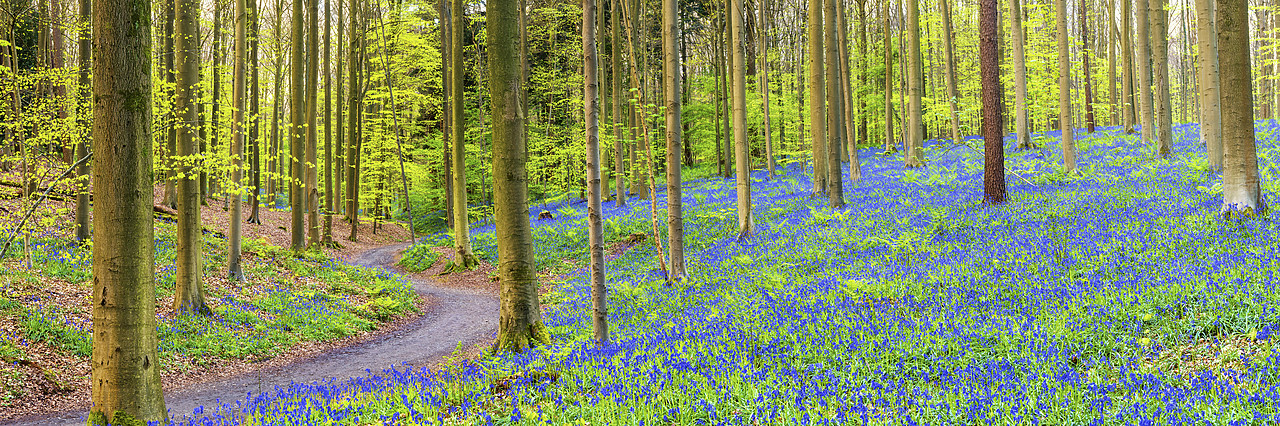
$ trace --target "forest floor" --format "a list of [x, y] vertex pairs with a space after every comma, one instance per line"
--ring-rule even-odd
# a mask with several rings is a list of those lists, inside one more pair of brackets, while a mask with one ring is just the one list
[[[157, 309], [160, 322], [162, 375], [166, 390], [179, 394], [207, 383], [244, 382], [249, 374], [258, 374], [266, 385], [272, 371], [326, 354], [383, 341], [436, 315], [437, 294], [381, 271], [356, 268], [329, 259], [343, 260], [373, 267], [390, 266], [385, 258], [361, 261], [358, 256], [408, 240], [408, 233], [399, 223], [381, 223], [377, 231], [367, 219], [357, 224], [358, 243], [345, 240], [351, 226], [340, 218], [333, 220], [335, 245], [299, 258], [288, 254], [290, 212], [260, 208], [261, 224], [243, 224], [245, 282], [237, 283], [225, 279], [225, 240], [228, 215], [221, 200], [211, 200], [201, 211], [205, 228], [205, 297], [216, 315], [208, 320], [192, 320], [177, 316], [172, 308], [173, 226], [162, 214], [156, 222]], [[25, 416], [79, 412], [89, 401], [90, 252], [74, 246], [74, 203], [51, 198], [42, 204], [24, 229], [31, 230], [31, 250], [27, 251], [18, 237], [0, 266], [0, 360], [0, 424]], [[0, 200], [0, 222], [11, 230], [30, 205], [13, 198]], [[245, 392], [214, 395], [225, 401], [243, 397]], [[18, 196], [16, 188], [2, 186], [0, 196]], [[30, 424], [47, 424], [48, 417], [30, 417]], [[156, 187], [156, 200], [161, 200], [162, 187]], [[465, 296], [440, 293], [445, 299]]]

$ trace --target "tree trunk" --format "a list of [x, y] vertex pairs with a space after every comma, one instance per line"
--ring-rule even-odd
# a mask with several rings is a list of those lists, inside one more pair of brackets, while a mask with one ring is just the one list
[[1157, 155], [1161, 158], [1166, 158], [1171, 154], [1172, 144], [1172, 125], [1171, 82], [1169, 77], [1168, 56], [1168, 14], [1165, 8], [1165, 0], [1150, 0], [1150, 15], [1152, 31], [1152, 50], [1154, 74], [1154, 82], [1156, 91], [1154, 100], [1155, 114], [1155, 131], [1157, 139]]
[[728, 47], [732, 52], [732, 81], [734, 149], [738, 221], [738, 238], [748, 238], [753, 232], [754, 225], [752, 212], [751, 191], [750, 162], [748, 154], [749, 144], [746, 125], [745, 56], [743, 50], [747, 42], [743, 20], [743, 0], [731, 0], [730, 18], [732, 39]]
[[760, 66], [758, 85], [761, 92], [763, 108], [763, 119], [766, 165], [771, 180], [775, 173], [775, 157], [773, 147], [770, 112], [768, 68], [767, 25], [769, 21], [768, 10], [764, 3], [767, 0], [761, 0], [759, 7], [759, 21], [758, 38]]
[[844, 151], [850, 161], [849, 172], [849, 178], [851, 182], [859, 180], [861, 176], [861, 169], [858, 151], [857, 129], [855, 125], [853, 107], [854, 101], [850, 84], [849, 56], [847, 26], [844, 5], [837, 4], [837, 13], [836, 20], [838, 24], [839, 51], [840, 93], [842, 119], [841, 130], [848, 148]]
[[[244, 278], [241, 265], [241, 209], [243, 196], [241, 192], [241, 158], [243, 154], [246, 94], [245, 81], [246, 77], [248, 41], [247, 36], [247, 7], [246, 0], [237, 0], [234, 12], [234, 55], [232, 93], [233, 116], [231, 122], [231, 141], [230, 152], [232, 165], [228, 197], [235, 198], [230, 207], [228, 246], [228, 278], [233, 281], [243, 281]], [[257, 202], [255, 197], [249, 197], [253, 201]]]
[[361, 6], [358, 0], [350, 0], [349, 15], [349, 33], [350, 41], [348, 51], [348, 104], [347, 149], [346, 153], [347, 165], [346, 194], [347, 198], [347, 219], [350, 225], [349, 241], [357, 241], [357, 231], [359, 220], [360, 151], [363, 138], [360, 133], [361, 103], [360, 79], [361, 61], [361, 46], [359, 42], [363, 34], [359, 24]]
[[840, 146], [844, 143], [842, 94], [840, 88], [840, 61], [844, 60], [839, 53], [840, 43], [837, 39], [837, 9], [836, 0], [825, 0], [823, 14], [824, 79], [825, 83], [826, 121], [827, 138], [825, 139], [828, 183], [827, 192], [830, 208], [839, 209], [844, 208], [843, 187], [843, 171]]
[[[603, 345], [608, 341], [607, 309], [605, 280], [602, 211], [601, 171], [599, 133], [599, 107], [598, 55], [596, 47], [596, 13], [595, 0], [585, 0], [583, 6], [582, 38], [583, 44], [584, 102], [586, 124], [586, 146], [588, 185], [588, 221], [590, 256], [590, 273], [594, 339], [599, 345]], [[495, 178], [499, 175], [495, 167]], [[495, 113], [495, 123], [499, 120]]]
[[1028, 107], [1027, 76], [1025, 61], [1026, 31], [1022, 24], [1022, 12], [1020, 0], [1009, 0], [1011, 27], [1013, 33], [1013, 63], [1015, 94], [1015, 148], [1019, 150], [1034, 149], [1035, 145], [1031, 142], [1029, 124], [1027, 114]]
[[1066, 0], [1056, 0], [1057, 30], [1059, 85], [1059, 100], [1058, 119], [1061, 132], [1061, 140], [1064, 169], [1068, 172], [1074, 172], [1076, 168], [1076, 149], [1073, 137], [1072, 109], [1071, 98], [1070, 50], [1066, 6]]
[[626, 202], [626, 189], [624, 178], [628, 173], [624, 163], [623, 134], [622, 130], [623, 124], [623, 108], [630, 96], [625, 96], [622, 87], [622, 82], [624, 75], [621, 71], [621, 48], [620, 21], [622, 0], [610, 0], [611, 41], [611, 49], [610, 56], [613, 73], [612, 86], [613, 101], [611, 119], [614, 138], [615, 206], [622, 207]]
[[189, 158], [197, 155], [196, 127], [199, 119], [196, 107], [199, 101], [200, 58], [199, 3], [195, 0], [175, 0], [175, 56], [178, 66], [176, 78], [175, 116], [179, 118], [176, 156], [183, 160], [174, 163], [177, 167], [176, 186], [177, 216], [174, 301], [174, 309], [181, 313], [204, 315], [211, 315], [212, 311], [205, 305], [202, 276], [202, 257], [199, 179]]
[[1206, 146], [1209, 163], [1213, 171], [1221, 171], [1223, 166], [1222, 114], [1220, 100], [1220, 90], [1217, 30], [1214, 15], [1215, 0], [1196, 0], [1195, 5], [1197, 12], [1197, 34], [1199, 51], [1198, 60], [1198, 74], [1200, 109], [1200, 142]]
[[[515, 0], [488, 0], [486, 6], [488, 28], [487, 39], [488, 47], [489, 91], [491, 95], [493, 144], [494, 208], [498, 255], [501, 260], [498, 269], [501, 291], [501, 307], [498, 334], [493, 348], [494, 352], [506, 351], [521, 352], [539, 342], [549, 344], [549, 335], [541, 320], [538, 284], [535, 268], [532, 237], [526, 195], [526, 166], [524, 116], [520, 103], [522, 87], [517, 30], [518, 8]], [[455, 43], [455, 62], [461, 44]], [[455, 19], [461, 15], [460, 0]], [[457, 228], [465, 229], [461, 222]]]
[[165, 97], [169, 108], [165, 118], [166, 135], [163, 162], [163, 174], [165, 178], [165, 189], [163, 195], [162, 204], [171, 208], [176, 208], [175, 168], [177, 167], [173, 158], [176, 154], [177, 126], [177, 107], [173, 104], [176, 72], [175, 63], [175, 5], [176, 1], [164, 1], [164, 20], [165, 45], [163, 73], [166, 84]]
[[306, 241], [317, 245], [320, 241], [320, 226], [318, 214], [319, 200], [317, 169], [317, 135], [316, 120], [318, 113], [318, 104], [317, 100], [319, 53], [318, 0], [307, 0], [307, 25], [305, 55], [307, 62], [306, 66], [305, 117], [305, 162], [302, 166], [304, 206], [307, 217], [307, 232]]
[[[219, 107], [220, 103], [222, 73], [220, 69], [222, 64], [222, 46], [221, 11], [220, 2], [214, 2], [214, 17], [212, 33], [213, 43], [212, 55], [213, 59], [213, 64], [210, 76], [213, 80], [212, 84], [211, 121], [208, 146], [214, 153], [218, 152], [217, 145], [220, 128]], [[207, 205], [206, 198], [211, 196], [207, 169], [211, 166], [213, 162], [205, 143], [203, 131], [200, 138], [199, 153], [201, 157], [199, 184], [201, 205]]]
[[[678, 44], [682, 40], [677, 0], [662, 0], [663, 50], [663, 73], [666, 109], [665, 114], [667, 214], [670, 273], [670, 280], [680, 280], [685, 274], [684, 261], [683, 222], [681, 192], [682, 138], [682, 111], [681, 96], [682, 78], [680, 64], [680, 52]], [[599, 307], [595, 315], [602, 316], [604, 311]], [[603, 289], [603, 277], [598, 283]], [[598, 331], [597, 340], [604, 335]]]
[[271, 139], [269, 143], [267, 156], [268, 202], [268, 208], [277, 208], [279, 176], [284, 172], [279, 168], [280, 144], [280, 126], [282, 110], [281, 104], [281, 94], [283, 79], [282, 74], [284, 58], [284, 49], [281, 34], [283, 7], [283, 0], [276, 0], [274, 7], [275, 11], [274, 39], [276, 43], [277, 56], [273, 86]]
[[[324, 150], [325, 156], [324, 181], [325, 179], [323, 228], [321, 232], [321, 242], [326, 245], [332, 245], [332, 215], [334, 207], [335, 195], [333, 173], [333, 147], [331, 137], [331, 81], [330, 66], [331, 42], [330, 35], [332, 18], [326, 18], [324, 34], [324, 85], [325, 89], [324, 96]], [[330, 0], [325, 0], [325, 7], [326, 17], [332, 17], [330, 9]]]
[[1152, 103], [1152, 58], [1149, 19], [1149, 0], [1136, 0], [1137, 4], [1135, 19], [1137, 26], [1135, 36], [1136, 40], [1137, 84], [1138, 105], [1142, 142], [1147, 143], [1155, 143], [1155, 126], [1154, 111]]
[[[78, 61], [78, 81], [77, 118], [78, 161], [88, 155], [91, 123], [90, 116], [93, 112], [92, 101], [92, 90], [90, 76], [92, 41], [90, 27], [93, 17], [91, 0], [79, 0]], [[76, 233], [76, 242], [82, 244], [90, 240], [89, 211], [89, 161], [83, 161], [77, 170]]]
[[151, 3], [147, 0], [100, 0], [93, 15], [93, 94], [96, 101], [93, 111], [93, 194], [98, 203], [97, 213], [93, 217], [93, 301], [92, 305], [91, 407], [89, 422], [96, 424], [130, 424], [138, 422], [168, 422], [160, 379], [155, 290], [151, 117]]
[[[998, 0], [980, 0], [979, 24], [980, 74], [982, 85], [983, 134], [985, 142], [984, 157], [984, 204], [1003, 204], [1006, 200], [1006, 188], [1004, 159], [1003, 88], [1000, 77], [999, 49], [1001, 45], [997, 30], [1000, 25], [998, 14]], [[1020, 25], [1016, 25], [1011, 29], [1015, 34], [1015, 39], [1021, 39], [1018, 35], [1022, 33]], [[1010, 15], [1021, 15], [1015, 0]], [[1015, 48], [1015, 62], [1017, 60], [1020, 48]], [[1015, 23], [1019, 22], [1020, 18], [1014, 18]]]
[[895, 150], [896, 144], [894, 140], [893, 84], [893, 53], [891, 45], [892, 36], [890, 10], [888, 1], [882, 0], [883, 32], [884, 67], [885, 72], [884, 83], [885, 87], [884, 94], [884, 112], [885, 116], [884, 139], [884, 153], [891, 153]]
[[808, 16], [809, 68], [809, 79], [808, 83], [810, 99], [809, 108], [811, 146], [814, 176], [813, 181], [815, 194], [828, 191], [828, 174], [827, 170], [828, 157], [826, 153], [827, 138], [825, 99], [826, 101], [825, 62], [824, 58], [825, 50], [823, 43], [825, 34], [823, 12], [824, 0], [809, 0]]
[[1225, 218], [1244, 217], [1265, 214], [1266, 206], [1261, 192], [1255, 136], [1253, 89], [1249, 47], [1248, 0], [1217, 0], [1216, 21], [1218, 32], [1220, 78], [1222, 98], [1221, 102], [1222, 134], [1224, 148], [1223, 199], [1221, 213]]
[[261, 152], [259, 138], [261, 120], [259, 115], [261, 101], [259, 79], [258, 48], [259, 44], [258, 33], [259, 12], [256, 0], [246, 0], [248, 59], [248, 77], [250, 78], [248, 100], [250, 109], [247, 124], [249, 128], [248, 138], [251, 186], [249, 191], [248, 198], [251, 208], [247, 223], [260, 224], [259, 211], [261, 200], [260, 194], [261, 184]]
[[946, 0], [940, 0], [939, 5], [943, 28], [942, 28], [944, 52], [946, 71], [947, 90], [946, 94], [951, 116], [950, 130], [953, 143], [959, 143], [961, 139], [959, 127], [958, 106], [957, 102], [959, 98], [957, 78], [955, 70], [955, 62], [953, 42], [953, 28], [951, 18], [950, 3]]
[[289, 129], [290, 150], [289, 154], [290, 174], [289, 180], [291, 219], [291, 249], [298, 253], [306, 248], [306, 232], [304, 221], [304, 213], [306, 208], [302, 186], [304, 177], [304, 159], [298, 157], [305, 154], [307, 123], [307, 107], [305, 81], [307, 63], [304, 54], [304, 26], [306, 22], [303, 11], [303, 0], [293, 0], [292, 5], [290, 100], [291, 125]]
[[[467, 195], [464, 128], [466, 124], [463, 117], [463, 68], [462, 53], [463, 35], [467, 28], [463, 25], [464, 11], [463, 0], [453, 0], [451, 34], [452, 42], [450, 56], [451, 63], [449, 67], [451, 88], [451, 122], [453, 134], [453, 143], [452, 168], [457, 172], [453, 174], [454, 204], [454, 238], [455, 252], [454, 265], [463, 269], [470, 269], [479, 263], [472, 251], [469, 232], [468, 201]], [[492, 79], [496, 76], [490, 75], [491, 87], [502, 89], [492, 92], [495, 103], [507, 88], [496, 84]], [[524, 158], [518, 163], [522, 173], [517, 177], [524, 183]], [[497, 138], [497, 105], [492, 105], [495, 112], [494, 137]], [[524, 152], [524, 142], [522, 137], [518, 140], [521, 156]], [[509, 261], [504, 259], [504, 264], [499, 270], [505, 270], [507, 262], [519, 263], [518, 259]], [[521, 123], [519, 129], [523, 129], [523, 111], [517, 111], [521, 117]], [[490, 44], [490, 59], [496, 53], [492, 50], [494, 45]], [[514, 5], [502, 4], [501, 7], [513, 9]], [[495, 1], [508, 2], [512, 0], [490, 0], [490, 4]], [[490, 22], [496, 22], [493, 15], [489, 15]], [[523, 187], [522, 185], [520, 202], [523, 203]], [[490, 32], [489, 37], [492, 43], [494, 32]], [[517, 19], [513, 12], [506, 12], [513, 14], [508, 18]], [[515, 172], [503, 169], [506, 175]], [[507, 53], [514, 59], [516, 53]], [[519, 104], [513, 104], [511, 108], [517, 108]], [[494, 159], [496, 165], [498, 160], [495, 154]], [[505, 44], [513, 40], [503, 40]], [[495, 153], [498, 146], [495, 142]], [[510, 126], [515, 124], [504, 123]]]
[[1109, 7], [1104, 8], [1102, 14], [1105, 20], [1104, 29], [1106, 36], [1103, 43], [1106, 47], [1108, 66], [1108, 102], [1110, 106], [1108, 116], [1108, 125], [1115, 126], [1119, 123], [1120, 105], [1118, 101], [1119, 97], [1116, 85], [1116, 54], [1115, 41], [1118, 32], [1114, 23], [1113, 18], [1115, 10], [1114, 3], [1115, 0], [1110, 0]]
[[922, 158], [923, 154], [923, 118], [922, 114], [923, 66], [920, 50], [919, 19], [919, 7], [918, 0], [908, 0], [908, 21], [907, 36], [909, 45], [908, 92], [909, 96], [907, 137], [905, 141], [904, 163], [906, 167], [911, 168], [923, 166]]
[[1081, 21], [1080, 31], [1083, 48], [1082, 55], [1084, 68], [1083, 73], [1085, 96], [1086, 119], [1088, 132], [1092, 133], [1096, 131], [1096, 126], [1093, 101], [1092, 76], [1091, 62], [1090, 61], [1093, 51], [1089, 48], [1088, 33], [1089, 35], [1088, 18], [1088, 5], [1087, 0], [1081, 0], [1079, 14]]
[[1121, 45], [1122, 67], [1122, 99], [1121, 106], [1124, 124], [1125, 134], [1131, 134], [1135, 132], [1136, 119], [1135, 115], [1134, 72], [1134, 54], [1132, 20], [1132, 2], [1128, 0], [1118, 0], [1122, 5], [1122, 29], [1119, 34], [1122, 39]]

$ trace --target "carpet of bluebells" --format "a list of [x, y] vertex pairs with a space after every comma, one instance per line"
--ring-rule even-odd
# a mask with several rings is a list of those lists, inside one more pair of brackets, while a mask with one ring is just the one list
[[[1179, 125], [1174, 157], [1158, 161], [1138, 139], [1107, 128], [1079, 139], [1081, 174], [1062, 174], [1055, 134], [1036, 135], [1041, 149], [1008, 153], [1010, 203], [995, 208], [981, 204], [982, 158], [978, 150], [934, 140], [926, 146], [927, 169], [903, 170], [901, 159], [863, 149], [863, 181], [847, 184], [848, 208], [833, 211], [813, 191], [803, 163], [792, 164], [772, 180], [761, 170], [752, 174], [757, 231], [749, 240], [736, 240], [733, 180], [690, 181], [684, 194], [689, 277], [669, 287], [664, 284], [649, 240], [608, 262], [610, 345], [591, 344], [590, 303], [585, 271], [578, 269], [543, 299], [554, 343], [524, 353], [488, 358], [440, 371], [392, 369], [361, 378], [289, 386], [197, 412], [182, 425], [369, 424], [739, 425], [916, 424], [1280, 424], [1280, 348], [1273, 348], [1280, 226], [1269, 217], [1232, 223], [1219, 220], [1221, 193], [1218, 177], [1208, 170], [1194, 125]], [[555, 221], [534, 221], [540, 267], [562, 262], [585, 266], [585, 205], [560, 204]], [[606, 235], [611, 240], [648, 229], [648, 203], [634, 198], [622, 209], [606, 204]], [[1275, 123], [1261, 123], [1258, 135], [1264, 191], [1274, 201], [1280, 176]], [[494, 260], [492, 226], [478, 226], [475, 247], [482, 256]]]

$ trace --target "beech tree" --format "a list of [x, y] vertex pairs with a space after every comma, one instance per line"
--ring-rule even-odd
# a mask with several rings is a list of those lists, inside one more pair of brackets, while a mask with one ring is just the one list
[[1221, 118], [1217, 30], [1214, 15], [1215, 0], [1195, 0], [1197, 15], [1197, 33], [1199, 52], [1198, 59], [1198, 75], [1200, 110], [1199, 136], [1202, 144], [1206, 146], [1210, 167], [1216, 171], [1221, 171], [1223, 164], [1223, 148]]
[[1070, 50], [1066, 6], [1066, 0], [1056, 0], [1057, 28], [1059, 83], [1059, 94], [1058, 121], [1061, 132], [1061, 147], [1063, 154], [1063, 167], [1068, 172], [1073, 172], [1077, 169], [1076, 148], [1074, 142], [1073, 116], [1072, 112]]
[[[732, 40], [729, 46], [732, 52], [732, 74], [734, 137], [734, 155], [738, 221], [738, 239], [749, 238], [754, 233], [751, 193], [750, 160], [748, 155], [749, 143], [747, 139], [745, 75], [746, 62], [744, 48], [746, 44], [743, 20], [743, 0], [730, 0], [731, 5], [730, 16], [732, 32]], [[839, 173], [839, 162], [837, 157], [835, 170]], [[815, 165], [820, 157], [815, 157]]]
[[[549, 343], [549, 334], [541, 320], [538, 284], [534, 261], [527, 195], [525, 130], [523, 112], [521, 108], [522, 74], [518, 30], [518, 14], [523, 13], [515, 0], [486, 0], [489, 85], [493, 139], [494, 216], [499, 257], [500, 311], [498, 334], [492, 350], [520, 352], [539, 343]], [[460, 56], [459, 46], [455, 44], [455, 54]], [[454, 13], [460, 16], [462, 3]], [[465, 226], [465, 220], [459, 222], [457, 228]]]
[[[464, 95], [463, 88], [462, 34], [465, 29], [463, 22], [464, 14], [463, 0], [453, 0], [451, 15], [452, 20], [450, 62], [448, 69], [450, 76], [450, 106], [453, 148], [452, 157], [452, 168], [456, 171], [453, 176], [454, 241], [455, 251], [453, 265], [464, 270], [469, 270], [479, 263], [471, 249], [469, 226], [468, 199], [466, 177], [464, 126], [463, 104], [462, 100]], [[515, 0], [489, 0], [489, 2], [507, 2]], [[358, 172], [352, 171], [352, 177]]]
[[155, 288], [152, 158], [151, 4], [149, 0], [99, 0], [93, 11], [93, 130], [92, 192], [97, 203], [93, 220], [92, 302], [91, 407], [88, 421], [93, 424], [134, 424], [140, 422], [169, 423], [160, 380]]
[[174, 309], [178, 312], [211, 316], [212, 312], [205, 303], [202, 274], [202, 242], [199, 177], [195, 165], [198, 154], [196, 133], [199, 117], [197, 108], [200, 79], [200, 57], [199, 4], [197, 0], [175, 0], [175, 56], [179, 66], [176, 77], [174, 113], [179, 119], [176, 125], [177, 138], [175, 156], [171, 156], [171, 166], [176, 167], [176, 174], [169, 180], [176, 184], [177, 223], [175, 249], [176, 255], [175, 266]]
[[1035, 148], [1030, 139], [1027, 112], [1027, 74], [1025, 60], [1026, 31], [1022, 24], [1022, 12], [1019, 0], [1009, 0], [1010, 16], [1013, 35], [1013, 60], [1015, 95], [1015, 147], [1019, 150], [1031, 149]]
[[1218, 31], [1219, 65], [1222, 98], [1221, 106], [1224, 165], [1222, 183], [1223, 204], [1220, 213], [1227, 218], [1238, 218], [1265, 214], [1266, 206], [1261, 193], [1255, 133], [1252, 71], [1250, 62], [1248, 14], [1248, 0], [1217, 0], [1216, 21]]
[[607, 310], [605, 281], [602, 212], [601, 173], [599, 133], [599, 86], [598, 53], [596, 49], [596, 15], [595, 0], [585, 0], [583, 4], [582, 26], [584, 89], [584, 103], [586, 122], [586, 142], [588, 185], [588, 229], [590, 253], [590, 276], [593, 311], [593, 336], [597, 344], [604, 345], [607, 341]]
[[907, 38], [909, 47], [908, 58], [907, 86], [909, 101], [907, 108], [907, 126], [904, 157], [905, 167], [912, 168], [923, 166], [922, 158], [923, 154], [924, 128], [922, 97], [924, 88], [923, 65], [920, 49], [919, 6], [918, 0], [909, 0], [907, 4]]
[[[840, 146], [844, 142], [842, 94], [840, 87], [840, 62], [845, 60], [839, 53], [839, 43], [837, 39], [836, 0], [825, 0], [823, 14], [825, 58], [825, 73], [824, 78], [826, 85], [825, 92], [827, 132], [828, 136], [826, 141], [828, 180], [827, 194], [829, 198], [829, 205], [834, 209], [843, 208], [844, 204], [842, 175], [843, 171]], [[815, 97], [814, 102], [823, 102]], [[743, 175], [739, 174], [739, 179], [743, 180]]]
[[[682, 107], [680, 91], [682, 80], [678, 42], [682, 40], [679, 23], [680, 18], [676, 0], [662, 0], [663, 66], [664, 91], [665, 99], [665, 119], [667, 214], [669, 259], [670, 265], [669, 280], [678, 280], [684, 276], [683, 212], [681, 196], [682, 134]], [[599, 283], [603, 288], [603, 278]]]
[[1168, 18], [1164, 0], [1149, 0], [1152, 43], [1152, 65], [1154, 76], [1155, 93], [1154, 104], [1155, 131], [1157, 148], [1157, 155], [1161, 158], [1166, 158], [1171, 154], [1172, 144], [1172, 112], [1170, 78], [1168, 63]]
[[[809, 0], [808, 19], [808, 52], [809, 78], [808, 82], [810, 99], [809, 105], [810, 133], [814, 176], [813, 180], [815, 193], [824, 192], [828, 190], [826, 165], [828, 161], [826, 143], [827, 139], [825, 109], [826, 90], [824, 60], [823, 0]], [[740, 217], [740, 232], [742, 222]], [[737, 45], [730, 42], [730, 46]]]
[[[228, 278], [234, 281], [242, 281], [244, 278], [241, 265], [241, 208], [243, 196], [241, 192], [241, 159], [245, 135], [246, 77], [248, 46], [247, 32], [248, 6], [246, 0], [237, 0], [234, 13], [234, 56], [232, 94], [233, 116], [231, 122], [231, 149], [232, 163], [230, 192], [228, 196], [235, 199], [230, 204], [228, 247]], [[250, 200], [256, 205], [256, 197], [251, 196]]]

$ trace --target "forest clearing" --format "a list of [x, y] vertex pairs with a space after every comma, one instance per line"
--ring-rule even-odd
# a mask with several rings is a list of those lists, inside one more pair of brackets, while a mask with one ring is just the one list
[[0, 190], [0, 425], [738, 425], [1169, 424], [1256, 425], [1280, 423], [1280, 315], [1275, 311], [1280, 230], [1267, 203], [1280, 195], [1280, 9], [1273, 0], [483, 0], [4, 0], [0, 7]]

